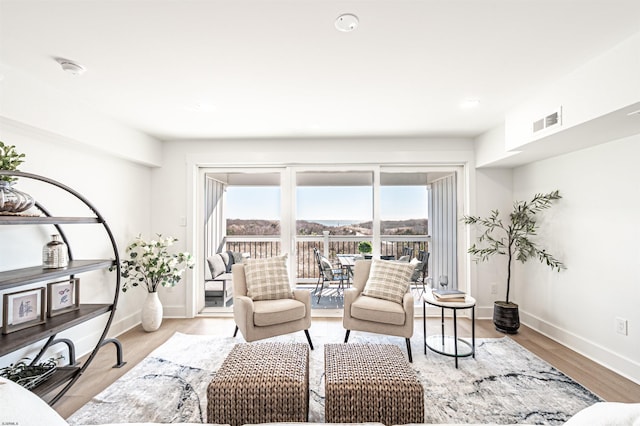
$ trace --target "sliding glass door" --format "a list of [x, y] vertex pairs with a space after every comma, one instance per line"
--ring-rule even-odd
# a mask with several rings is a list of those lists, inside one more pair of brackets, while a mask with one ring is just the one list
[[[314, 255], [314, 248], [337, 265], [337, 254], [358, 254], [360, 243], [370, 243], [372, 258], [399, 259], [410, 260], [425, 252], [430, 252], [428, 274], [434, 278], [445, 274], [451, 283], [458, 285], [457, 241], [459, 193], [458, 168], [450, 166], [409, 166], [346, 165], [342, 166], [288, 166], [268, 168], [205, 169], [202, 175], [204, 179], [202, 259], [224, 251], [241, 252], [254, 259], [289, 253], [292, 285], [314, 290], [320, 274]], [[230, 311], [230, 306], [216, 306], [214, 310]], [[205, 305], [203, 295], [198, 302], [200, 311]]]
[[[275, 169], [255, 168], [251, 169], [229, 169], [221, 170], [211, 169], [204, 173], [205, 189], [204, 208], [203, 257], [204, 280], [213, 279], [208, 259], [218, 253], [227, 252], [237, 253], [246, 258], [264, 258], [278, 255], [283, 252], [283, 246], [282, 219], [282, 169]], [[210, 284], [207, 291], [204, 286], [198, 292], [199, 311], [205, 308], [215, 311], [231, 311], [233, 300], [227, 300], [216, 286]]]

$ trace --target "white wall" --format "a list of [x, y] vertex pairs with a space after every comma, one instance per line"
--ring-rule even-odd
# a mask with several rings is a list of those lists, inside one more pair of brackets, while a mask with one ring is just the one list
[[[514, 169], [513, 181], [513, 199], [529, 199], [535, 193], [559, 189], [563, 199], [542, 216], [540, 237], [548, 251], [562, 260], [568, 269], [557, 274], [535, 260], [515, 267], [513, 300], [520, 304], [522, 322], [548, 335], [570, 347], [640, 383], [640, 275], [638, 271], [640, 260], [638, 212], [640, 208], [640, 169], [637, 162], [640, 157], [640, 134]], [[617, 316], [629, 321], [629, 336], [616, 334], [613, 321]]]
[[[150, 205], [151, 172], [148, 167], [108, 155], [103, 152], [65, 138], [0, 117], [0, 140], [8, 144], [16, 145], [18, 151], [26, 153], [26, 160], [19, 170], [46, 176], [74, 189], [88, 199], [105, 218], [117, 241], [121, 255], [127, 242], [139, 233], [148, 234], [151, 216]], [[0, 226], [0, 270], [40, 265], [42, 247], [48, 240], [54, 227]], [[108, 240], [101, 227], [94, 225], [75, 225], [62, 228], [70, 239], [75, 258], [114, 258]], [[64, 193], [33, 181], [22, 179], [15, 185], [33, 196], [54, 215], [89, 215], [75, 200], [66, 197]], [[81, 282], [81, 302], [95, 301], [107, 303], [113, 300], [114, 272], [102, 271], [79, 275]], [[139, 322], [139, 313], [144, 293], [132, 291], [121, 295], [110, 335], [116, 335]], [[92, 349], [104, 327], [107, 316], [103, 316], [64, 333], [59, 336], [72, 336], [77, 343], [77, 356]], [[34, 348], [26, 348], [0, 359], [0, 365], [6, 365], [30, 353]]]
[[[474, 296], [477, 302], [477, 317], [482, 318], [492, 318], [494, 300], [505, 300], [507, 274], [506, 269], [507, 261], [505, 256], [494, 256], [489, 262], [475, 262], [472, 257], [471, 267], [472, 277], [472, 282], [475, 286]], [[476, 169], [476, 191], [473, 195], [476, 199], [476, 209], [471, 215], [487, 217], [493, 209], [498, 209], [504, 219], [512, 209], [512, 169]], [[470, 235], [469, 241], [475, 242], [480, 228], [470, 226], [466, 228]], [[496, 293], [492, 295], [491, 290], [495, 284]]]

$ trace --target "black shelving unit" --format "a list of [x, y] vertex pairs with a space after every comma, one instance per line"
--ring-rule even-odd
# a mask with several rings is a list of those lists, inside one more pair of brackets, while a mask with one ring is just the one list
[[[0, 290], [6, 290], [40, 282], [44, 283], [63, 278], [73, 278], [78, 274], [91, 271], [107, 269], [115, 271], [113, 301], [109, 303], [95, 304], [80, 304], [79, 309], [49, 318], [42, 324], [37, 325], [0, 336], [0, 357], [46, 339], [38, 354], [31, 362], [37, 363], [49, 347], [59, 344], [66, 344], [69, 354], [69, 365], [57, 368], [55, 372], [43, 382], [31, 390], [52, 405], [61, 398], [89, 366], [101, 347], [112, 342], [116, 347], [117, 362], [114, 367], [124, 366], [121, 343], [116, 339], [107, 339], [106, 337], [114, 316], [120, 290], [120, 262], [117, 246], [112, 233], [105, 220], [87, 199], [69, 187], [46, 177], [28, 173], [0, 170], [0, 176], [9, 176], [40, 181], [69, 193], [86, 205], [93, 214], [86, 217], [62, 217], [52, 216], [43, 206], [36, 202], [35, 209], [40, 212], [40, 216], [0, 215], [0, 226], [23, 225], [53, 225], [68, 247], [69, 265], [63, 269], [46, 269], [41, 266], [28, 267], [0, 272]], [[109, 244], [113, 252], [113, 259], [74, 259], [70, 244], [61, 225], [75, 225], [77, 224], [101, 225], [105, 232], [105, 244]], [[101, 315], [109, 315], [106, 324], [96, 345], [84, 363], [77, 363], [75, 359], [75, 347], [73, 341], [67, 338], [57, 338], [57, 334]], [[81, 286], [91, 285], [82, 281]]]

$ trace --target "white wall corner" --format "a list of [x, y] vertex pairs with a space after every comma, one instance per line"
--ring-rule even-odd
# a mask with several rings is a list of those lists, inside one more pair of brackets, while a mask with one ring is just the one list
[[475, 163], [478, 168], [487, 167], [498, 165], [498, 162], [512, 157], [518, 154], [521, 151], [507, 151], [506, 144], [505, 125], [503, 122], [502, 124], [480, 135], [474, 140], [475, 148]]
[[[475, 170], [475, 209], [470, 214], [484, 217], [495, 209], [499, 210], [503, 219], [511, 210], [513, 185], [512, 176], [512, 169], [484, 168]], [[506, 256], [495, 256], [486, 262], [475, 262], [470, 254], [466, 254], [470, 263], [473, 294], [479, 307], [488, 307], [481, 311], [484, 317], [492, 317], [493, 304], [494, 300], [503, 300], [506, 292]], [[468, 226], [469, 240], [469, 246], [474, 243], [481, 230], [478, 226]], [[497, 290], [496, 294], [490, 293], [494, 283]]]

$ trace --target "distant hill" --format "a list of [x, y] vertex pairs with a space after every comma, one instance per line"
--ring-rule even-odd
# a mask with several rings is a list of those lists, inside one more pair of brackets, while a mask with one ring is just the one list
[[[299, 220], [296, 225], [297, 235], [322, 235], [323, 231], [329, 231], [333, 235], [372, 235], [372, 221], [357, 224], [334, 226], [329, 226], [314, 222]], [[227, 235], [280, 235], [280, 226], [279, 221], [242, 219], [227, 219]], [[381, 221], [381, 229], [383, 235], [426, 235], [427, 231], [428, 219], [410, 219], [399, 221]]]

